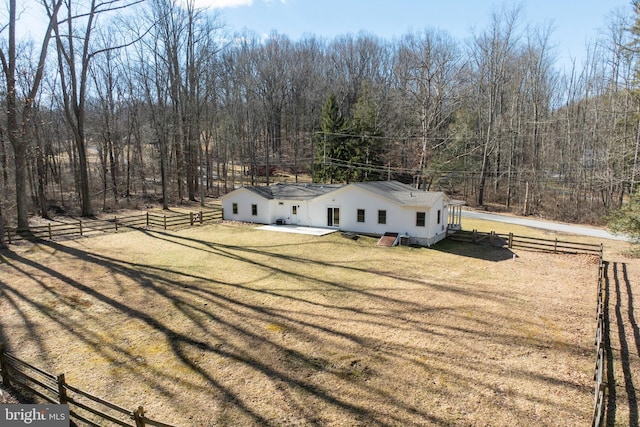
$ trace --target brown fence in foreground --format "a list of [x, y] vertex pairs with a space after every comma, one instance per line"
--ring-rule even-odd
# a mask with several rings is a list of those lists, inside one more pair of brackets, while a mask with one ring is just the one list
[[605, 273], [606, 265], [601, 257], [600, 259], [597, 292], [598, 292], [597, 301], [597, 324], [595, 345], [596, 347], [596, 365], [594, 375], [595, 386], [594, 387], [594, 407], [592, 419], [592, 427], [600, 427], [603, 423], [606, 404], [605, 400], [606, 380], [605, 376], [607, 359], [605, 353], [605, 322], [608, 321], [605, 317], [606, 289]]
[[164, 427], [173, 427], [172, 425], [157, 421], [147, 417], [143, 407], [139, 406], [134, 410], [129, 410], [120, 406], [81, 390], [67, 383], [64, 374], [56, 376], [32, 365], [6, 352], [0, 344], [0, 371], [3, 385], [9, 387], [14, 386], [34, 394], [45, 401], [55, 404], [68, 404], [70, 412], [70, 417], [87, 425], [99, 427], [104, 426], [106, 421], [109, 425], [116, 425], [126, 427], [143, 427], [147, 426]]
[[[114, 215], [113, 219], [99, 220], [86, 219], [75, 222], [55, 223], [51, 222], [45, 225], [35, 226], [30, 227], [30, 238], [54, 240], [63, 240], [97, 235], [112, 232], [154, 227], [166, 229], [188, 226], [201, 225], [205, 223], [217, 222], [222, 220], [222, 209], [217, 209], [196, 212], [163, 214], [154, 212], [149, 212], [136, 215], [118, 217]], [[15, 228], [7, 228], [5, 229], [6, 237], [6, 242], [10, 244], [28, 238], [16, 232]]]
[[497, 233], [493, 231], [489, 232], [480, 232], [475, 229], [471, 231], [461, 230], [457, 231], [450, 235], [449, 240], [451, 240], [478, 244], [482, 243], [497, 247], [520, 248], [554, 253], [573, 254], [593, 254], [602, 257], [603, 249], [603, 244], [591, 244], [567, 241], [556, 239], [547, 239], [516, 235], [512, 233], [504, 234]]

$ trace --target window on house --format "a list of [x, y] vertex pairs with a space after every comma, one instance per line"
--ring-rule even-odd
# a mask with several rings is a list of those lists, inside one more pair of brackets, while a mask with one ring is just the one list
[[297, 205], [292, 205], [292, 215], [297, 215]]
[[258, 208], [257, 204], [252, 204], [251, 207], [252, 211], [252, 215], [255, 216], [259, 215], [258, 214]]
[[424, 227], [425, 225], [425, 220], [426, 216], [425, 212], [416, 212], [416, 226], [420, 227]]
[[378, 224], [386, 224], [387, 218], [387, 214], [386, 210], [378, 210]]
[[233, 203], [232, 206], [232, 211], [234, 215], [237, 214], [238, 214], [238, 205], [237, 203]]
[[357, 209], [357, 222], [362, 223], [366, 222], [365, 221], [365, 210], [363, 209]]
[[441, 222], [441, 210], [438, 210], [437, 213], [437, 224], [440, 224]]

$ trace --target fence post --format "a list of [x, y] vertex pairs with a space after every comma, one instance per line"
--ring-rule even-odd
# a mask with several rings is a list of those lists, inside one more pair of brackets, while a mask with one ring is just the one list
[[513, 233], [511, 232], [509, 233], [508, 248], [511, 249], [513, 245]]
[[114, 216], [115, 230], [116, 231], [118, 231], [118, 225], [117, 216]]
[[137, 427], [143, 427], [145, 426], [144, 417], [144, 408], [140, 405], [137, 410], [134, 413], [134, 418], [136, 426]]
[[554, 254], [557, 254], [557, 247], [558, 243], [558, 239], [556, 236], [554, 246]]
[[167, 228], [167, 220], [166, 215], [163, 216], [164, 230], [168, 229]]
[[148, 228], [150, 223], [149, 216], [149, 212], [147, 212], [146, 215], [146, 227]]
[[199, 213], [200, 221], [201, 226], [203, 223], [203, 211], [200, 211]]
[[62, 404], [67, 404], [68, 401], [67, 396], [65, 385], [66, 384], [65, 379], [65, 375], [64, 373], [57, 376], [57, 382], [59, 399], [59, 403]]
[[79, 226], [80, 232], [80, 236], [83, 236], [83, 231], [82, 220], [79, 220]]
[[190, 226], [193, 226], [194, 222], [194, 219], [193, 212], [191, 212], [189, 213], [190, 221]]
[[51, 224], [50, 222], [46, 225], [48, 225], [48, 235], [50, 240], [52, 240], [52, 233]]
[[8, 366], [6, 362], [5, 355], [5, 345], [0, 342], [0, 370], [2, 378], [2, 384], [7, 387], [11, 387], [10, 376]]
[[472, 243], [474, 243], [474, 245], [477, 241], [477, 230], [475, 229], [473, 229], [472, 239]]

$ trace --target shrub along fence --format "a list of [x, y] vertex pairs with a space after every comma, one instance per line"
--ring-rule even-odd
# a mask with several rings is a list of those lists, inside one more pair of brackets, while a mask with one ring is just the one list
[[67, 383], [64, 374], [54, 375], [32, 365], [6, 352], [4, 346], [0, 344], [0, 371], [3, 385], [8, 387], [15, 386], [28, 392], [32, 393], [45, 401], [55, 404], [65, 404], [69, 406], [70, 417], [87, 425], [98, 427], [108, 424], [126, 427], [142, 427], [146, 426], [165, 427], [174, 427], [171, 425], [148, 418], [142, 406], [138, 406], [136, 410], [128, 410], [120, 406], [81, 390]]
[[198, 225], [208, 223], [222, 221], [222, 209], [212, 209], [206, 211], [164, 214], [153, 212], [148, 212], [136, 215], [118, 217], [114, 215], [113, 219], [98, 220], [88, 219], [62, 223], [54, 223], [50, 222], [46, 225], [34, 226], [30, 227], [30, 235], [26, 237], [18, 233], [15, 228], [5, 228], [6, 240], [9, 244], [31, 237], [52, 240], [62, 240], [128, 230], [155, 227], [159, 227], [164, 229]]
[[450, 240], [479, 244], [488, 244], [495, 247], [520, 248], [554, 253], [575, 254], [593, 254], [602, 257], [603, 251], [603, 244], [590, 244], [566, 241], [557, 239], [545, 239], [516, 235], [512, 233], [504, 234], [497, 233], [493, 231], [489, 232], [480, 232], [475, 229], [471, 231], [463, 230], [456, 231], [448, 237]]

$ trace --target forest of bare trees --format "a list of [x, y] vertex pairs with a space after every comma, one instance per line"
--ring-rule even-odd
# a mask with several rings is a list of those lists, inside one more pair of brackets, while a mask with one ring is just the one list
[[241, 185], [273, 182], [274, 174], [286, 174], [289, 180], [341, 181], [394, 178], [421, 188], [444, 191], [470, 204], [569, 221], [597, 222], [608, 212], [621, 206], [637, 185], [640, 138], [640, 107], [636, 79], [638, 51], [634, 6], [603, 17], [603, 31], [589, 45], [585, 62], [559, 67], [551, 26], [536, 26], [524, 20], [521, 9], [505, 7], [492, 11], [490, 23], [460, 42], [443, 30], [425, 28], [388, 41], [367, 33], [347, 34], [328, 40], [311, 35], [295, 40], [275, 32], [265, 37], [225, 29], [221, 15], [172, 0], [40, 0], [35, 3], [47, 20], [39, 38], [19, 35], [25, 12], [15, 0], [8, 0], [0, 29], [1, 90], [0, 151], [0, 225], [28, 230], [31, 215], [49, 216], [59, 212], [92, 217], [96, 212], [160, 202], [165, 208], [186, 200], [203, 202]]

